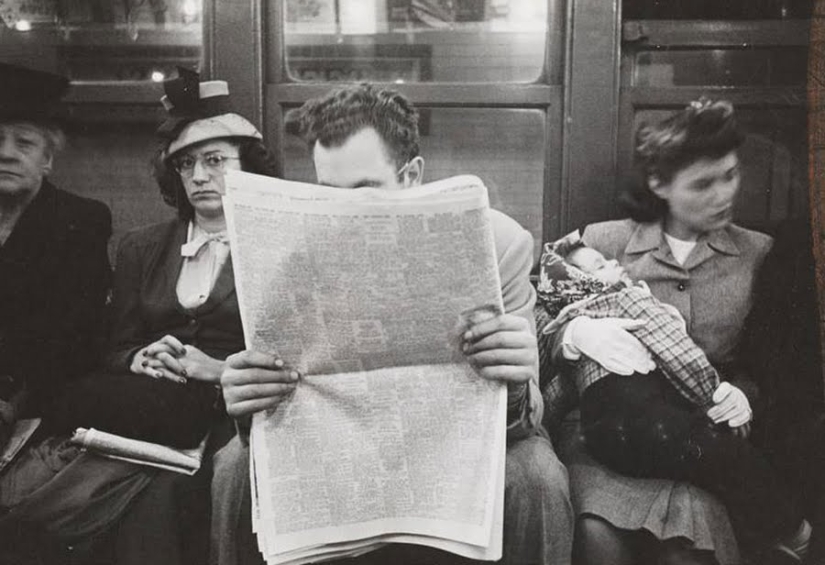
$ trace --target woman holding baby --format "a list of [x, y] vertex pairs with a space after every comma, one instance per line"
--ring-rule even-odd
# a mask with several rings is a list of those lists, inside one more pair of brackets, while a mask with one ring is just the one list
[[[644, 413], [651, 433], [661, 435], [662, 452], [648, 452], [647, 468], [631, 476], [618, 473], [585, 449], [590, 429], [565, 434], [573, 501], [578, 514], [575, 552], [578, 562], [591, 564], [668, 563], [738, 563], [739, 555], [736, 540], [761, 552], [770, 547], [798, 561], [804, 554], [811, 528], [787, 498], [768, 465], [745, 465], [750, 460], [749, 433], [756, 390], [739, 367], [735, 355], [742, 327], [750, 309], [754, 275], [771, 247], [770, 237], [732, 225], [733, 204], [741, 182], [737, 150], [744, 139], [737, 126], [732, 105], [702, 99], [656, 125], [642, 128], [637, 134], [635, 157], [642, 180], [624, 195], [631, 218], [589, 225], [582, 234], [583, 243], [620, 264], [632, 280], [646, 282], [654, 298], [679, 310], [690, 336], [706, 355], [723, 380], [704, 409], [696, 409], [692, 420], [664, 409], [652, 419], [647, 406], [679, 405], [678, 395], [666, 379], [645, 376], [656, 368], [647, 350], [632, 334], [635, 321], [579, 316], [556, 333], [553, 351], [557, 362], [575, 363], [583, 356], [599, 363], [611, 376], [594, 383], [582, 398], [582, 420], [600, 410], [609, 415], [616, 402], [637, 402], [636, 413]], [[615, 418], [610, 423], [618, 439], [635, 424], [630, 417]], [[765, 496], [737, 497], [729, 494], [744, 484]], [[724, 496], [730, 517], [718, 499], [696, 485], [704, 486]], [[621, 395], [630, 382], [646, 396]], [[731, 458], [726, 450], [737, 450], [747, 456]]]

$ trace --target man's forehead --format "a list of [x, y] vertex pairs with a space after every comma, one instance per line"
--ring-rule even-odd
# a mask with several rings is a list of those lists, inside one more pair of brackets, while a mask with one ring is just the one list
[[390, 157], [384, 141], [373, 128], [363, 128], [346, 139], [342, 144], [328, 147], [317, 141], [313, 150], [313, 157], [318, 182], [325, 185], [350, 188], [365, 186], [385, 186], [393, 183], [396, 179], [394, 160]]
[[316, 141], [313, 150], [313, 158], [319, 153], [324, 154], [363, 154], [368, 157], [374, 159], [379, 155], [389, 162], [392, 161], [390, 148], [386, 142], [373, 126], [365, 126], [350, 134], [341, 142], [328, 145], [323, 144], [320, 140]]

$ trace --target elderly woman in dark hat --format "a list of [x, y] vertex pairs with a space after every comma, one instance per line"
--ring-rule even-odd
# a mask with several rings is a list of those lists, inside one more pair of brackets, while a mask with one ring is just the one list
[[111, 230], [111, 214], [104, 204], [57, 189], [47, 180], [54, 159], [63, 144], [60, 101], [70, 83], [63, 77], [12, 65], [0, 64], [0, 179], [0, 429], [18, 414], [23, 396], [27, 397], [24, 413], [38, 416], [46, 401], [64, 382], [91, 369], [97, 359], [103, 323], [106, 294], [110, 279], [109, 261], [106, 249]]
[[[105, 302], [111, 276], [107, 245], [111, 232], [111, 214], [104, 204], [56, 188], [47, 178], [52, 169], [53, 161], [64, 143], [62, 98], [70, 84], [64, 77], [13, 65], [0, 64], [0, 238], [0, 448], [13, 436], [14, 425], [18, 419], [42, 416], [47, 406], [60, 390], [99, 362], [105, 323]], [[22, 478], [35, 476], [28, 465], [16, 466], [27, 458], [22, 456], [11, 465], [0, 471], [0, 515], [28, 493]], [[38, 468], [48, 473], [48, 462]], [[8, 562], [8, 556], [2, 554], [0, 561]], [[10, 544], [4, 543], [1, 552]]]
[[0, 64], [0, 168], [0, 447], [12, 423], [19, 415], [39, 415], [47, 401], [64, 383], [92, 368], [98, 357], [101, 333], [105, 331], [104, 308], [110, 277], [107, 243], [111, 233], [111, 214], [104, 204], [58, 189], [47, 180], [54, 159], [63, 144], [61, 99], [70, 85], [64, 77], [7, 64]]
[[[262, 135], [249, 121], [230, 111], [228, 87], [224, 81], [200, 82], [197, 73], [181, 69], [179, 78], [166, 82], [163, 102], [171, 117], [158, 130], [165, 140], [154, 159], [154, 172], [165, 201], [177, 209], [177, 218], [128, 232], [119, 246], [113, 287], [111, 347], [100, 372], [75, 384], [54, 406], [46, 423], [52, 431], [67, 432], [77, 427], [91, 427], [137, 439], [179, 447], [195, 447], [211, 431], [207, 453], [211, 453], [235, 431], [225, 416], [218, 383], [225, 357], [244, 348], [244, 344], [222, 204], [225, 171], [235, 168], [269, 176], [275, 172], [273, 155], [261, 142]], [[202, 471], [193, 477], [105, 459], [85, 453], [65, 464], [44, 484], [38, 484], [10, 510], [18, 519], [38, 522], [65, 542], [91, 539], [117, 526], [117, 560], [118, 564], [203, 562], [207, 550], [210, 458], [205, 456]]]

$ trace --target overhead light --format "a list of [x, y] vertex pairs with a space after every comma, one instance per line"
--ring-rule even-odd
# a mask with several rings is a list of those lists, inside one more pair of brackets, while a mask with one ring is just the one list
[[32, 29], [32, 25], [31, 21], [27, 20], [22, 20], [22, 19], [15, 22], [14, 26], [17, 31], [24, 32], [30, 31]]
[[185, 0], [182, 5], [182, 11], [185, 17], [190, 18], [194, 18], [198, 15], [200, 11], [198, 3], [196, 0]]
[[165, 74], [161, 71], [156, 70], [151, 72], [151, 80], [156, 83], [163, 82], [166, 78]]

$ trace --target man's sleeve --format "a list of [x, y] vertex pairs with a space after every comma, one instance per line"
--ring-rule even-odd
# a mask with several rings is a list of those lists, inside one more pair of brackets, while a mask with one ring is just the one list
[[[535, 336], [535, 323], [533, 310], [536, 300], [536, 293], [528, 277], [533, 263], [533, 237], [510, 218], [505, 219], [510, 221], [496, 235], [496, 240], [502, 295], [505, 313], [521, 316], [528, 321], [531, 331]], [[540, 426], [543, 412], [543, 403], [539, 387], [539, 371], [537, 345], [533, 342], [536, 349], [536, 360], [532, 378], [523, 390], [523, 395], [512, 398], [508, 410], [508, 442], [533, 434]]]

